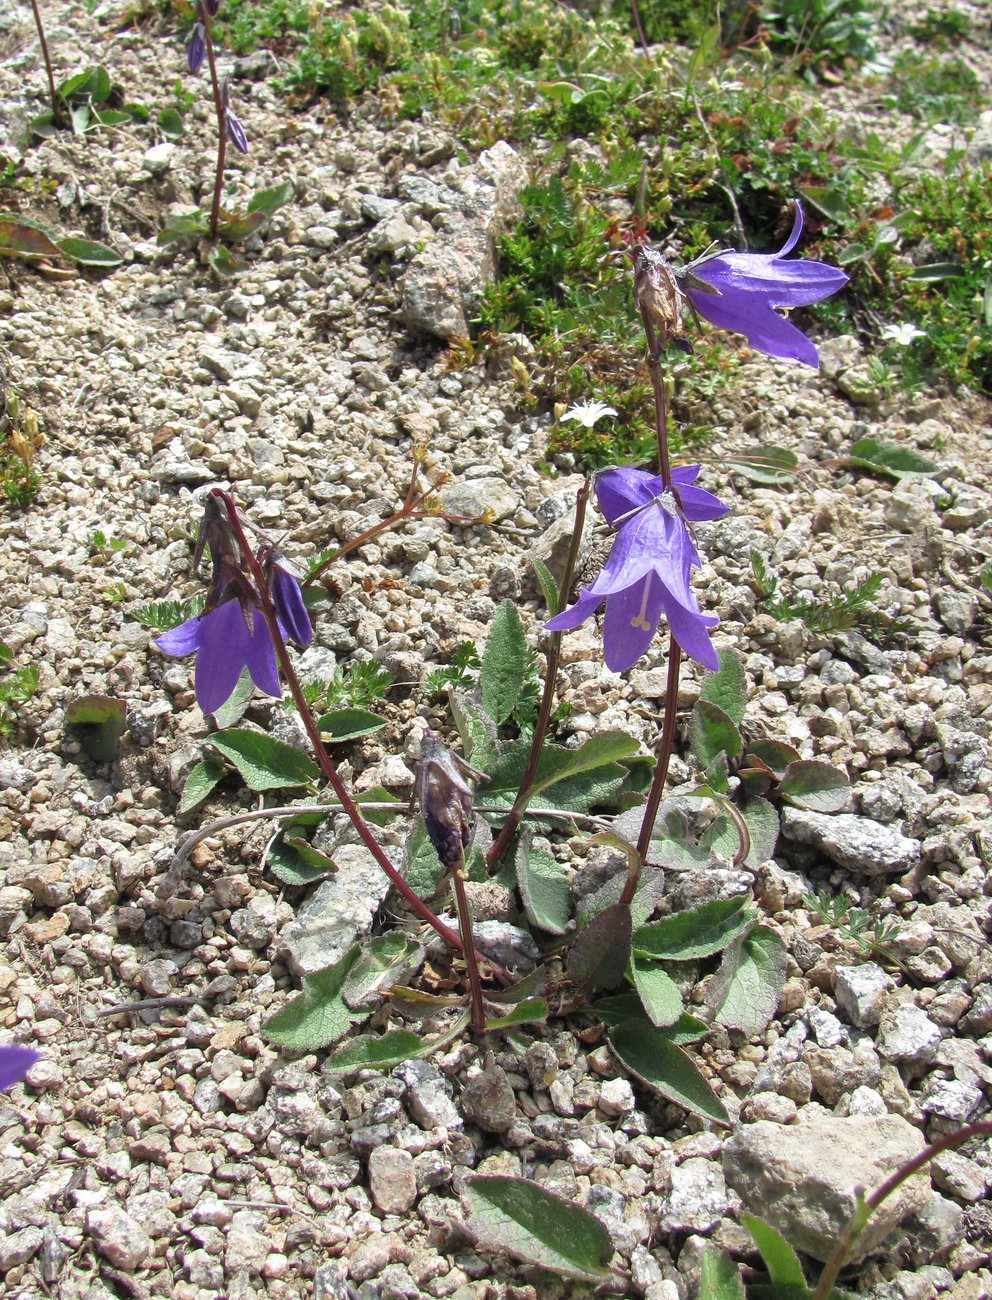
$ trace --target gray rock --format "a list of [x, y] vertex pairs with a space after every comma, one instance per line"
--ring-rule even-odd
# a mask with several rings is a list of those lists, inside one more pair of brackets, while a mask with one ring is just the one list
[[444, 338], [468, 336], [470, 319], [475, 312], [482, 289], [492, 281], [495, 271], [496, 243], [505, 226], [518, 210], [517, 194], [527, 181], [526, 165], [510, 146], [501, 141], [483, 153], [468, 174], [458, 178], [454, 199], [460, 211], [444, 217], [441, 231], [415, 258], [404, 276], [402, 311], [404, 323], [411, 329]]
[[503, 1132], [510, 1128], [516, 1118], [516, 1105], [513, 1090], [505, 1071], [500, 1066], [494, 1066], [470, 1078], [463, 1088], [460, 1099], [460, 1109], [465, 1119], [488, 1132]]
[[[719, 1164], [704, 1158], [689, 1158], [672, 1170], [670, 1190], [662, 1201], [658, 1230], [663, 1233], [682, 1231], [707, 1233], [725, 1217], [731, 1205], [723, 1172]], [[773, 1125], [778, 1132], [782, 1127]]]
[[828, 815], [792, 808], [784, 808], [782, 820], [782, 833], [787, 840], [819, 849], [830, 859], [846, 869], [870, 876], [907, 871], [918, 865], [921, 855], [920, 844], [891, 828], [853, 814]]
[[961, 1124], [967, 1123], [982, 1101], [983, 1095], [981, 1088], [971, 1081], [956, 1079], [934, 1079], [927, 1086], [920, 1101], [921, 1108], [929, 1114]]
[[162, 176], [170, 169], [172, 157], [175, 152], [176, 147], [173, 143], [166, 141], [150, 148], [142, 155], [142, 166], [153, 176]]
[[[555, 518], [537, 540], [533, 548], [534, 553], [546, 566], [556, 581], [560, 584], [571, 545], [575, 522], [574, 494], [570, 494], [573, 503], [566, 513]], [[591, 554], [596, 528], [596, 519], [593, 511], [586, 510], [576, 560], [576, 572], [582, 571]]]
[[[824, 1262], [856, 1208], [859, 1190], [876, 1188], [890, 1173], [924, 1149], [923, 1135], [900, 1116], [873, 1117], [816, 1115], [804, 1120], [800, 1114], [800, 1123], [784, 1126], [763, 1121], [736, 1129], [724, 1149], [724, 1171], [728, 1185], [739, 1194], [747, 1209], [775, 1226], [794, 1247]], [[859, 1259], [876, 1247], [905, 1217], [925, 1207], [932, 1195], [928, 1174], [923, 1169], [906, 1182], [878, 1210], [855, 1248], [854, 1259]]]
[[370, 233], [368, 239], [368, 251], [376, 255], [412, 252], [424, 236], [420, 230], [414, 226], [400, 213], [396, 213], [387, 219], [379, 222]]
[[502, 478], [483, 478], [479, 479], [464, 479], [454, 482], [442, 490], [439, 495], [446, 513], [476, 517], [485, 515], [492, 522], [499, 522], [515, 514], [520, 503], [516, 493]]
[[402, 1214], [409, 1210], [416, 1199], [417, 1189], [413, 1158], [408, 1151], [387, 1145], [375, 1148], [369, 1155], [369, 1185], [372, 1198], [378, 1209], [387, 1214]]
[[293, 919], [284, 926], [278, 938], [277, 954], [299, 976], [310, 974], [339, 960], [359, 936], [370, 932], [373, 919], [389, 891], [388, 879], [365, 845], [348, 844], [338, 846], [331, 851], [338, 870], [334, 877], [322, 883]]
[[969, 631], [976, 621], [979, 610], [978, 600], [972, 593], [959, 591], [952, 588], [946, 588], [937, 592], [934, 597], [934, 606], [941, 621], [948, 631], [963, 636]]
[[86, 1216], [86, 1231], [100, 1253], [114, 1266], [132, 1272], [140, 1266], [152, 1251], [152, 1241], [142, 1226], [118, 1205], [111, 1204], [104, 1208], [90, 1210]]
[[628, 1257], [639, 1244], [647, 1241], [651, 1234], [651, 1225], [636, 1198], [626, 1196], [618, 1189], [601, 1184], [593, 1184], [585, 1198], [585, 1208], [597, 1217], [606, 1228], [616, 1249], [621, 1255]]
[[940, 1029], [929, 1018], [924, 1011], [913, 1003], [909, 1002], [900, 1005], [884, 1016], [881, 1021], [877, 1038], [877, 1050], [884, 1059], [898, 1063], [923, 1068], [934, 1060], [942, 1040]]
[[464, 1123], [451, 1097], [451, 1086], [432, 1063], [420, 1060], [411, 1060], [397, 1067], [392, 1074], [407, 1087], [407, 1104], [410, 1115], [419, 1126], [426, 1130], [437, 1128], [460, 1129]]
[[878, 1024], [885, 1008], [887, 994], [893, 987], [893, 981], [883, 969], [874, 963], [868, 962], [858, 966], [840, 966], [833, 968], [834, 995], [838, 1005], [855, 1027], [864, 1028]]
[[24, 1264], [35, 1255], [42, 1245], [43, 1233], [39, 1227], [31, 1226], [19, 1231], [4, 1235], [0, 1242], [0, 1273], [6, 1274], [9, 1270]]

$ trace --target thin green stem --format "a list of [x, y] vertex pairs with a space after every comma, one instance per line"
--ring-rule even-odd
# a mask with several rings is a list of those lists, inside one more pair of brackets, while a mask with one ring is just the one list
[[[554, 632], [549, 638], [542, 696], [524, 776], [513, 804], [501, 829], [487, 854], [487, 865], [491, 867], [497, 862], [512, 838], [524, 814], [550, 723], [555, 694], [562, 633]], [[591, 481], [587, 477], [577, 493], [573, 532], [560, 588], [562, 600], [567, 601], [572, 582], [583, 531]]]
[[62, 104], [56, 87], [52, 65], [45, 32], [37, 0], [31, 0], [32, 7], [44, 62], [48, 81], [54, 121], [58, 123], [62, 117]]
[[961, 1145], [972, 1138], [992, 1136], [992, 1121], [980, 1121], [958, 1130], [931, 1144], [899, 1168], [872, 1193], [857, 1210], [836, 1243], [819, 1278], [812, 1300], [828, 1300], [840, 1271], [874, 1213], [894, 1191], [937, 1155]]
[[210, 238], [216, 238], [218, 229], [222, 186], [227, 146], [226, 115], [216, 64], [212, 34], [211, 17], [206, 5], [200, 0], [198, 7], [199, 18], [204, 27], [204, 36], [210, 74], [218, 131], [218, 145], [216, 169], [209, 228]]
[[290, 690], [320, 768], [358, 834], [394, 887], [412, 909], [438, 933], [451, 948], [462, 951], [462, 941], [416, 894], [395, 868], [374, 836], [344, 784], [321, 739], [311, 711], [303, 695], [300, 684], [278, 625], [277, 616], [263, 571], [248, 543], [232, 496], [218, 489], [214, 493], [225, 503], [229, 519], [256, 587], [260, 602], [260, 609], [272, 641], [282, 674]]

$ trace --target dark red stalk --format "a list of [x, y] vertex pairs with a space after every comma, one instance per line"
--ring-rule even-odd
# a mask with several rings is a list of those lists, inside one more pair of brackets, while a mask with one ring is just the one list
[[[494, 840], [487, 855], [487, 865], [492, 866], [497, 862], [512, 838], [525, 812], [530, 788], [533, 783], [549, 726], [554, 700], [562, 634], [556, 631], [549, 637], [542, 697], [532, 739], [527, 767], [514, 802], [500, 831]], [[575, 520], [569, 552], [567, 557], [560, 590], [563, 602], [567, 602], [572, 581], [583, 530], [586, 509], [590, 488], [590, 480], [586, 479], [577, 493]]]
[[45, 32], [37, 0], [31, 0], [33, 12], [48, 80], [54, 121], [58, 124], [62, 117], [62, 102], [57, 91]]

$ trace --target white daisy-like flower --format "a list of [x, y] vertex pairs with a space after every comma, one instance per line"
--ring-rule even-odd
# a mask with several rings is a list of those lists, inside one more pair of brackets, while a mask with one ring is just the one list
[[912, 322], [904, 322], [900, 324], [892, 324], [884, 326], [879, 334], [883, 341], [896, 344], [901, 347], [909, 347], [916, 339], [925, 337], [925, 331], [920, 330]]
[[607, 415], [616, 416], [617, 412], [613, 407], [598, 401], [577, 403], [563, 413], [561, 420], [574, 420], [580, 423], [584, 428], [592, 428], [600, 418]]

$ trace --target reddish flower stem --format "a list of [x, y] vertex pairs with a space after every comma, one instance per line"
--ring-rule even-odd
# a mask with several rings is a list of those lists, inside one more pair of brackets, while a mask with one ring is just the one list
[[31, 0], [32, 7], [48, 81], [54, 122], [58, 124], [63, 119], [62, 104], [56, 87], [52, 65], [45, 32], [37, 0]]
[[452, 886], [462, 943], [462, 950], [465, 959], [470, 991], [472, 1028], [477, 1032], [483, 1032], [485, 1028], [485, 1011], [478, 962], [472, 937], [472, 920], [465, 889], [465, 871], [464, 852], [452, 872]]
[[224, 502], [228, 516], [255, 584], [260, 602], [260, 608], [276, 653], [282, 673], [290, 690], [321, 770], [358, 834], [394, 887], [412, 909], [443, 938], [450, 947], [457, 951], [463, 951], [462, 940], [451, 928], [444, 924], [416, 894], [395, 868], [375, 838], [345, 786], [321, 739], [310, 709], [305, 699], [286, 646], [280, 633], [276, 613], [261, 566], [253, 553], [245, 535], [233, 497], [219, 488], [212, 493]]
[[[542, 696], [531, 744], [527, 767], [514, 802], [501, 829], [487, 853], [487, 866], [491, 867], [497, 862], [512, 838], [524, 814], [549, 726], [555, 693], [562, 633], [554, 632], [549, 638]], [[586, 478], [577, 493], [575, 519], [570, 547], [567, 557], [560, 590], [563, 603], [567, 601], [572, 582], [582, 535], [591, 481]]]
[[[666, 783], [674, 741], [678, 692], [682, 654], [680, 646], [669, 630], [668, 671], [662, 732], [656, 751], [656, 768], [645, 806], [636, 848], [640, 864], [636, 872], [629, 873], [619, 901], [628, 904], [632, 901], [639, 881], [639, 875], [650, 845], [651, 835]], [[658, 356], [659, 350], [652, 322], [647, 312], [642, 308], [641, 315], [648, 346], [648, 369], [654, 397], [656, 438], [660, 474], [664, 489], [672, 488], [671, 468], [667, 434], [668, 406]]]
[[210, 238], [216, 238], [219, 224], [221, 195], [227, 144], [226, 116], [216, 64], [212, 34], [212, 20], [204, 0], [199, 0], [197, 11], [204, 28], [204, 36], [210, 74], [218, 131], [218, 144], [216, 168], [209, 227]]

